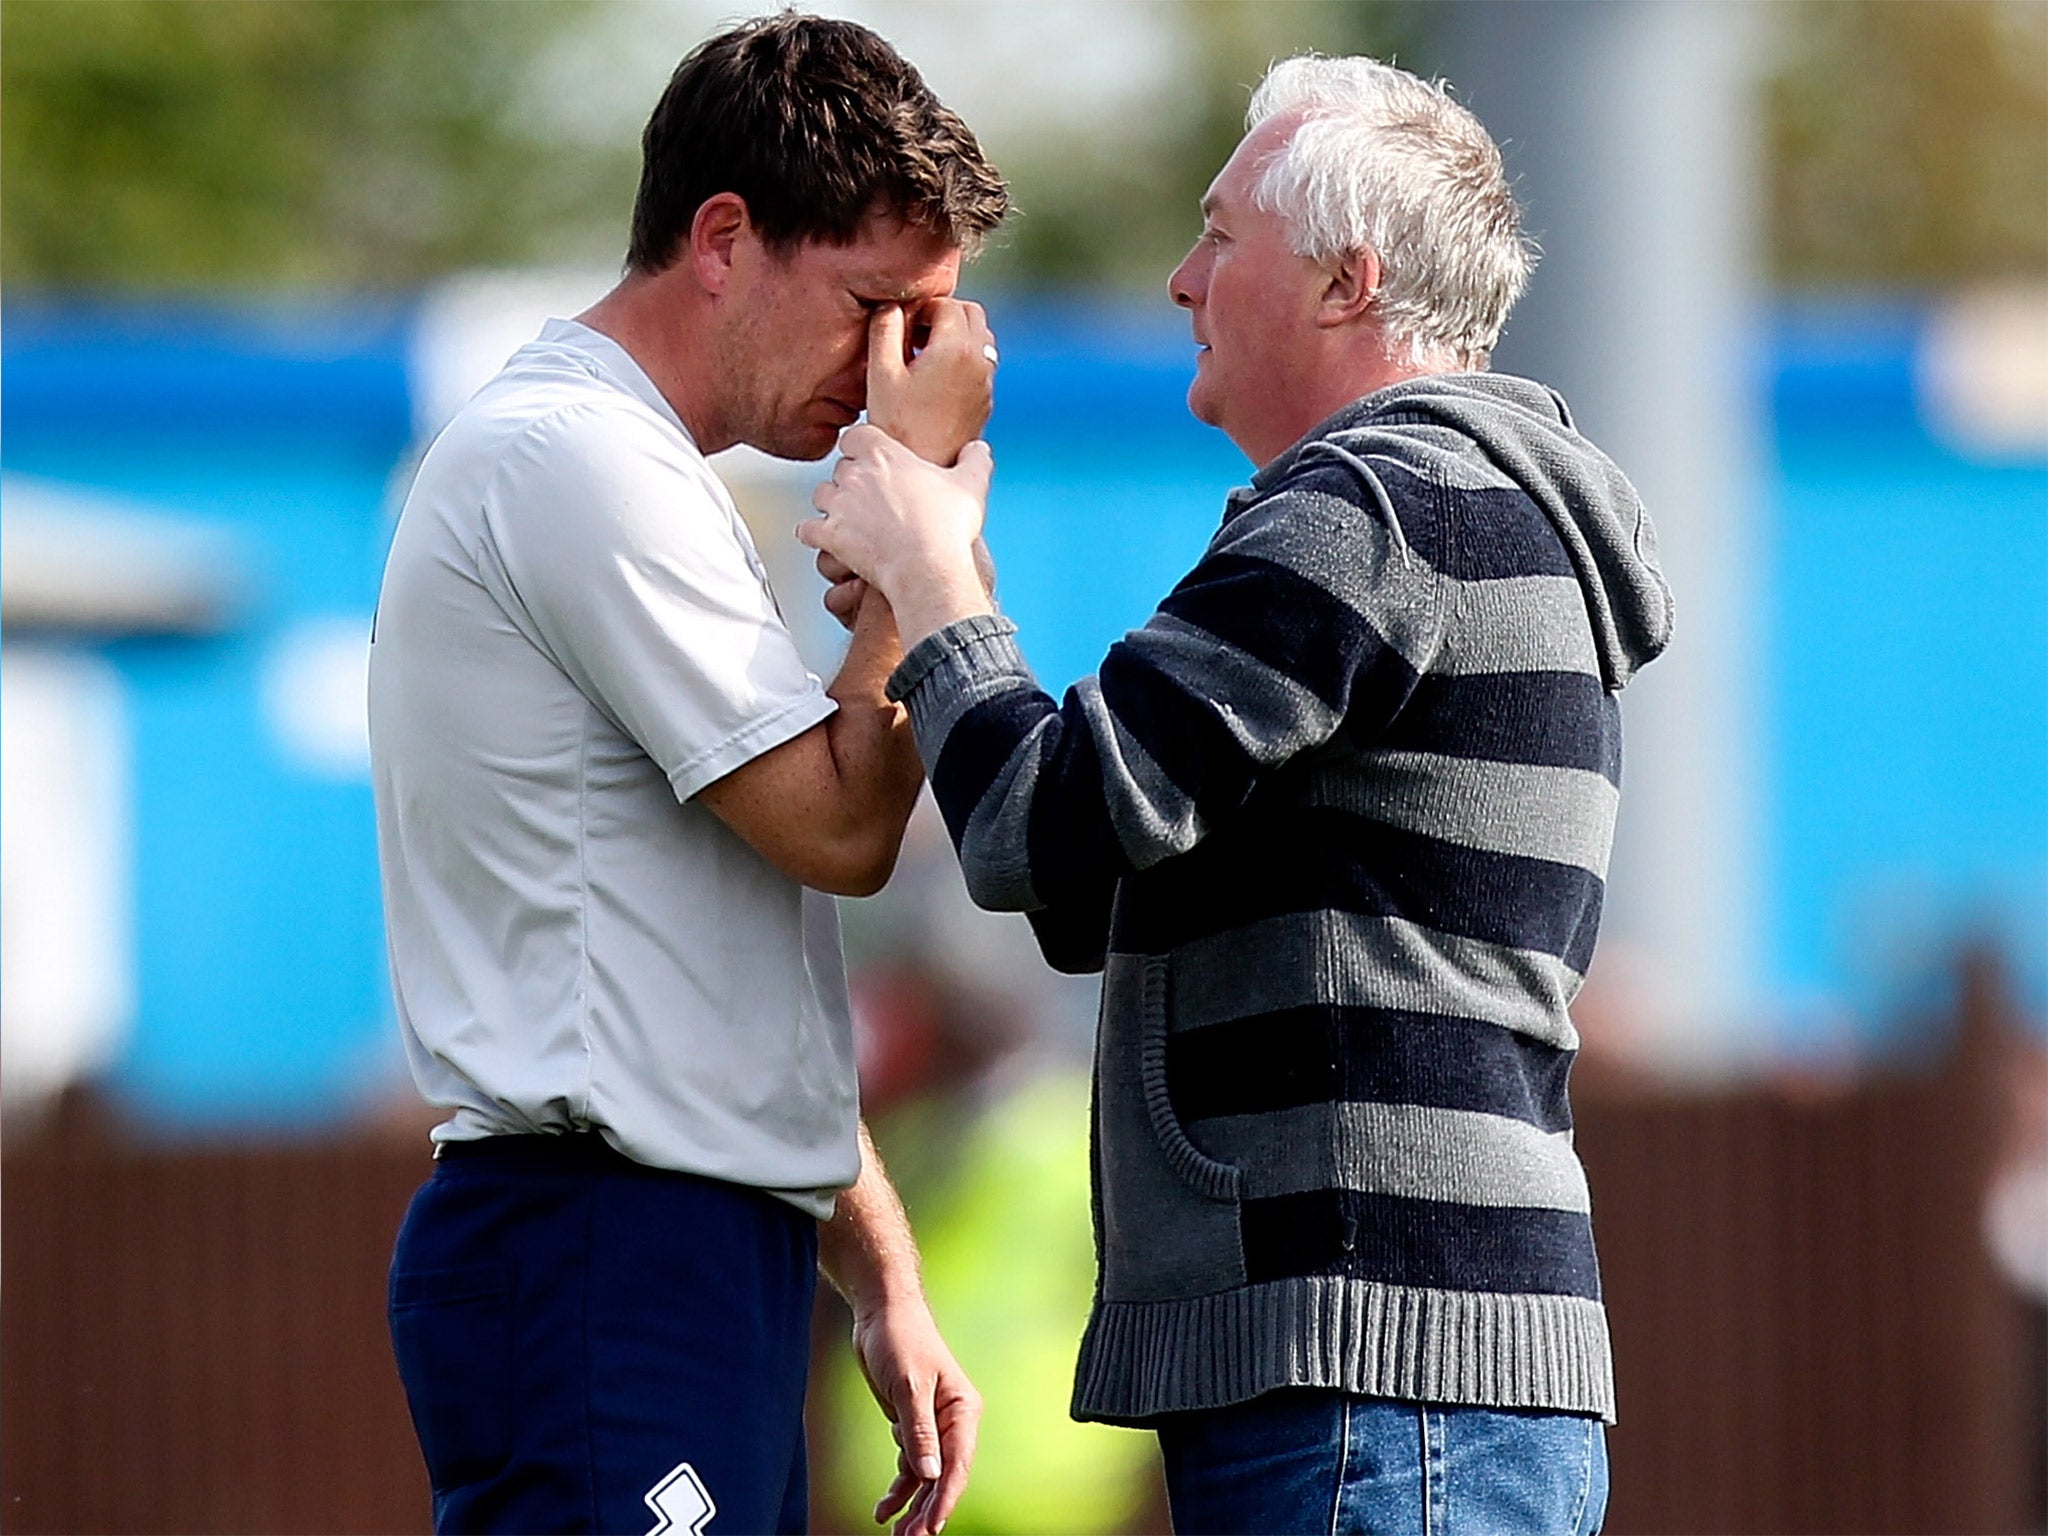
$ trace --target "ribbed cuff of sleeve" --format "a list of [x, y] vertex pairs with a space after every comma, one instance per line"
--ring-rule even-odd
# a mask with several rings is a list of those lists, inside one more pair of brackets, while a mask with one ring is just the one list
[[1014, 638], [1017, 626], [1002, 615], [984, 614], [955, 621], [918, 642], [891, 675], [886, 690], [889, 700], [906, 704], [920, 751], [930, 768], [951, 729], [966, 712], [985, 699], [1020, 687], [1035, 688], [1037, 684]]
[[983, 614], [957, 620], [925, 637], [904, 657], [889, 679], [885, 689], [890, 702], [904, 702], [927, 685], [940, 690], [957, 688], [974, 677], [994, 671], [1031, 676], [1015, 640], [1016, 624], [1000, 614]]

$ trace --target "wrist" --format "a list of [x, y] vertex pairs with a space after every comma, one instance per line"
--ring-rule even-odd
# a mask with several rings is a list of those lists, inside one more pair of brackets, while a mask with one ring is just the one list
[[921, 440], [913, 436], [900, 441], [920, 457], [940, 468], [952, 468], [957, 466], [965, 441], [956, 439], [938, 440]]
[[920, 457], [942, 468], [954, 467], [965, 444], [972, 437], [962, 438], [955, 434], [920, 431], [912, 422], [891, 420], [885, 415], [878, 418], [871, 408], [867, 417], [871, 425], [879, 426], [900, 444]]
[[902, 648], [906, 653], [931, 634], [961, 619], [995, 612], [992, 600], [969, 554], [941, 565], [926, 564], [910, 569], [892, 590], [891, 604]]
[[929, 1308], [915, 1264], [893, 1266], [889, 1272], [870, 1275], [850, 1294], [842, 1293], [856, 1323], [869, 1322], [904, 1308]]

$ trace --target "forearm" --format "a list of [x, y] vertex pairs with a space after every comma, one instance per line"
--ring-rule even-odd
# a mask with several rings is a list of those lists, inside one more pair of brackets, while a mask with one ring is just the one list
[[906, 710], [886, 698], [886, 682], [903, 653], [888, 606], [877, 594], [865, 599], [841, 667], [827, 691], [839, 707], [825, 724], [836, 789], [831, 828], [856, 870], [856, 885], [869, 884], [857, 876], [864, 869], [878, 890], [893, 867], [904, 829], [924, 779]]
[[[984, 909], [1032, 911], [1049, 906], [1105, 912], [1114, 882], [1192, 850], [1219, 815], [1242, 803], [1260, 776], [1332, 713], [1304, 689], [1233, 693], [1231, 672], [1219, 669], [1174, 626], [1154, 623], [1113, 645], [1098, 677], [1081, 679], [1059, 703], [1039, 688], [1015, 642], [1014, 626], [999, 618], [962, 623], [923, 643], [897, 675], [896, 692], [906, 702], [971, 898]], [[972, 752], [948, 750], [952, 737], [970, 720], [976, 745]], [[1300, 698], [1322, 714], [1310, 720], [1291, 708]], [[1218, 713], [1238, 723], [1231, 733], [1217, 728]], [[1069, 951], [1069, 962], [1085, 966], [1085, 951]]]
[[840, 1196], [834, 1216], [820, 1231], [820, 1269], [860, 1319], [893, 1301], [923, 1298], [915, 1245], [903, 1207], [880, 1162], [864, 1122], [859, 1129], [861, 1168], [856, 1184]]

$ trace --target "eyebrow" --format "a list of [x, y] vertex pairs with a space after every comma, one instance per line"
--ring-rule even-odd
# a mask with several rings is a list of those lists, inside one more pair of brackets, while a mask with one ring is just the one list
[[847, 287], [861, 302], [871, 304], [907, 304], [920, 301], [920, 296], [914, 288], [897, 286], [893, 287], [880, 280], [855, 279], [848, 282]]

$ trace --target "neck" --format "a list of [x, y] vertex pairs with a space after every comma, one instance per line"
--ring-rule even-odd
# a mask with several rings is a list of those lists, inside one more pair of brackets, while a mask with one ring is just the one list
[[649, 377], [689, 432], [699, 451], [709, 454], [734, 445], [738, 439], [730, 433], [710, 385], [713, 372], [702, 366], [705, 359], [717, 356], [711, 333], [711, 310], [700, 291], [685, 282], [679, 264], [658, 274], [630, 272], [607, 294], [575, 319], [615, 341]]
[[1288, 400], [1288, 411], [1277, 415], [1261, 440], [1237, 444], [1252, 464], [1269, 465], [1313, 430], [1354, 401], [1405, 379], [1419, 379], [1428, 373], [1444, 373], [1444, 369], [1417, 369], [1387, 365], [1378, 369], [1358, 369], [1323, 379], [1316, 388], [1297, 391]]
[[1353, 402], [1386, 387], [1415, 378], [1456, 371], [1448, 366], [1418, 365], [1406, 359], [1392, 360], [1376, 342], [1371, 347], [1353, 347], [1329, 358], [1329, 363], [1292, 396], [1289, 410], [1275, 419], [1270, 434], [1257, 443], [1243, 442], [1239, 445], [1255, 465], [1264, 466], [1294, 445], [1315, 426]]

